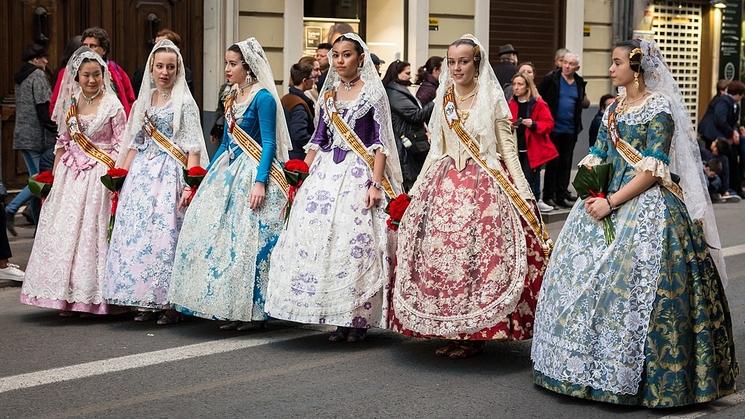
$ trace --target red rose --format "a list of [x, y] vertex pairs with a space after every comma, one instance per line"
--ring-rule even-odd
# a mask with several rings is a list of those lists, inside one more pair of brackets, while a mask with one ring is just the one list
[[37, 174], [33, 179], [40, 183], [51, 184], [53, 183], [54, 179], [53, 173], [50, 171], [44, 171]]
[[390, 218], [386, 220], [386, 223], [389, 229], [393, 231], [397, 231], [399, 226], [399, 223], [395, 221], [391, 221], [393, 220]]
[[189, 168], [187, 172], [187, 175], [191, 177], [203, 177], [207, 174], [207, 170], [200, 166], [195, 166], [190, 168]]
[[112, 168], [107, 171], [107, 175], [108, 175], [113, 178], [119, 178], [126, 177], [128, 173], [129, 172], [125, 169], [121, 168]]
[[395, 221], [400, 221], [404, 214], [410, 203], [410, 197], [406, 194], [401, 194], [390, 202], [388, 206], [387, 211], [391, 219]]
[[309, 173], [309, 168], [305, 161], [297, 159], [293, 159], [286, 162], [284, 168], [287, 171], [302, 173]]

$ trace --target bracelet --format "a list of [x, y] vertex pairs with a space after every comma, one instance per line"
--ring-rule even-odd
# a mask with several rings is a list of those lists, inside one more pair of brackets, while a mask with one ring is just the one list
[[611, 213], [617, 210], [618, 208], [619, 207], [614, 207], [609, 199], [609, 197], [606, 197], [605, 199], [609, 207]]
[[366, 186], [369, 188], [371, 186], [377, 189], [382, 191], [382, 186], [380, 182], [376, 182], [372, 180], [368, 180]]

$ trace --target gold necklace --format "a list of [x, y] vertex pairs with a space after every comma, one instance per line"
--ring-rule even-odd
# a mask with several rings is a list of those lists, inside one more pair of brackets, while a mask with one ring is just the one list
[[624, 113], [628, 110], [629, 106], [637, 103], [644, 99], [648, 96], [648, 92], [645, 91], [642, 95], [635, 99], [630, 101], [628, 101], [627, 96], [624, 96], [620, 101], [618, 106], [618, 110], [622, 113]]
[[103, 90], [101, 89], [99, 89], [97, 93], [90, 97], [89, 97], [82, 92], [81, 93], [84, 99], [88, 105], [91, 105], [94, 100], [101, 94]]
[[171, 95], [171, 91], [164, 92], [159, 90], [158, 91], [158, 92], [162, 100], [165, 101], [169, 99]]
[[476, 95], [476, 94], [478, 90], [478, 85], [476, 85], [470, 92], [464, 95], [459, 95], [457, 91], [457, 89], [454, 89], [456, 97], [456, 98], [459, 102], [463, 102]]

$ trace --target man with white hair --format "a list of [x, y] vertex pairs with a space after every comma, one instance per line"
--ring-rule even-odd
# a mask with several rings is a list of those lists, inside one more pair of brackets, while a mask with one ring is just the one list
[[555, 122], [555, 126], [550, 136], [559, 153], [559, 157], [548, 163], [546, 168], [543, 192], [543, 202], [549, 205], [568, 208], [572, 206], [577, 197], [571, 195], [568, 190], [572, 165], [573, 152], [578, 136], [582, 129], [582, 109], [590, 105], [585, 96], [586, 83], [582, 77], [576, 73], [580, 67], [578, 54], [571, 52], [567, 52], [562, 60], [561, 67], [556, 69], [544, 77], [538, 88], [540, 95], [548, 104]]

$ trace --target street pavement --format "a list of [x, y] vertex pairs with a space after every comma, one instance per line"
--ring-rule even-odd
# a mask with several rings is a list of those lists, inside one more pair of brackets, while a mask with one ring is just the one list
[[[181, 417], [388, 417], [600, 418], [611, 417], [644, 418], [745, 417], [745, 372], [737, 379], [740, 392], [711, 404], [677, 409], [655, 410], [598, 403], [556, 395], [534, 386], [531, 380], [530, 342], [492, 342], [481, 356], [465, 360], [452, 360], [435, 357], [433, 351], [441, 342], [409, 339], [384, 330], [373, 330], [365, 342], [358, 344], [332, 344], [326, 341], [325, 329], [273, 322], [269, 329], [244, 333], [219, 331], [215, 322], [194, 319], [170, 326], [132, 322], [130, 314], [109, 317], [61, 318], [53, 311], [26, 306], [18, 303], [19, 288], [3, 282], [0, 291], [0, 417], [90, 418]], [[745, 203], [715, 205], [723, 245], [726, 249], [730, 281], [727, 291], [732, 312], [739, 364], [745, 366], [745, 259]], [[20, 237], [11, 239], [15, 262], [24, 267], [32, 243], [30, 227], [19, 227]], [[559, 221], [549, 225], [555, 238], [562, 225]]]

